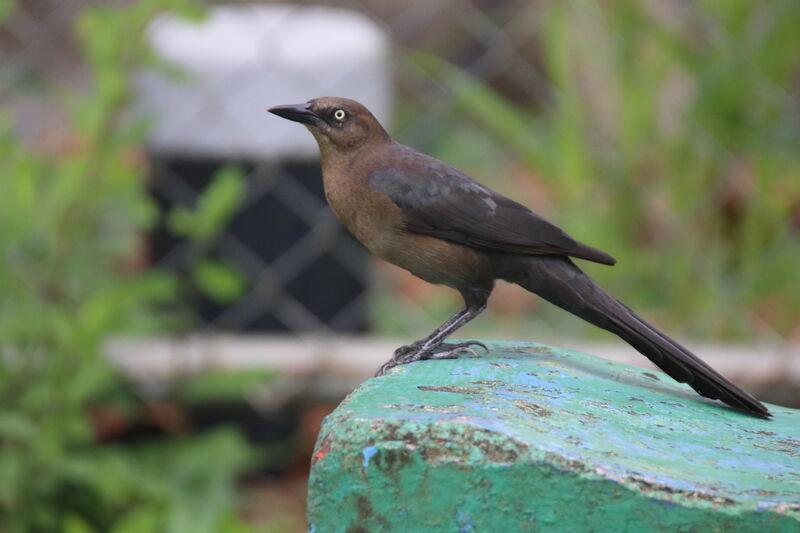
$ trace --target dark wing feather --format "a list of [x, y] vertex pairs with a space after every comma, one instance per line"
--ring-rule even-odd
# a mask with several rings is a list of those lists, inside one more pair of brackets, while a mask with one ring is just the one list
[[402, 151], [393, 158], [393, 164], [373, 171], [369, 177], [370, 185], [390, 198], [403, 211], [410, 231], [434, 236], [448, 241], [494, 251], [531, 255], [565, 255], [611, 265], [616, 261], [608, 254], [576, 241], [559, 228], [520, 204], [478, 183], [456, 169], [436, 159], [404, 147], [399, 147]]

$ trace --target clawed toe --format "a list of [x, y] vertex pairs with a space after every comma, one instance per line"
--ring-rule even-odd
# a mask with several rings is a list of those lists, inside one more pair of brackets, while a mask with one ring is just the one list
[[434, 353], [429, 357], [431, 360], [442, 359], [454, 359], [459, 357], [459, 355], [468, 353], [478, 358], [477, 352], [473, 349], [468, 347], [458, 347], [453, 349]]
[[430, 355], [429, 359], [452, 359], [457, 357], [462, 354], [470, 354], [475, 357], [479, 357], [479, 354], [470, 346], [477, 346], [481, 347], [488, 352], [488, 348], [483, 343], [476, 341], [469, 341], [461, 343], [450, 343], [440, 345], [440, 349]]
[[407, 364], [419, 360], [426, 359], [425, 352], [411, 352], [399, 353], [396, 351], [394, 357], [382, 365], [375, 374], [375, 377], [379, 377], [385, 375], [387, 371], [397, 366]]
[[467, 341], [460, 343], [451, 343], [443, 344], [442, 347], [450, 350], [454, 349], [463, 348], [469, 349], [468, 351], [476, 355], [478, 355], [470, 346], [477, 346], [483, 348], [484, 351], [488, 353], [489, 351], [487, 346], [481, 342], [477, 341]]
[[386, 374], [387, 371], [396, 366], [400, 364], [397, 360], [393, 358], [388, 361], [379, 367], [379, 368], [373, 377], [380, 377]]
[[419, 342], [403, 346], [395, 350], [393, 358], [388, 361], [381, 366], [376, 373], [374, 377], [379, 377], [384, 375], [392, 368], [401, 365], [421, 360], [454, 359], [463, 354], [469, 354], [475, 357], [480, 356], [472, 346], [476, 346], [482, 348], [487, 352], [489, 351], [486, 345], [478, 341], [467, 341], [460, 343], [444, 343], [432, 349], [422, 350]]

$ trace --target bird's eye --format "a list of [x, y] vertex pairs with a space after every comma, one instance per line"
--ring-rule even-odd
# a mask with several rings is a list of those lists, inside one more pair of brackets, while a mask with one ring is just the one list
[[345, 111], [342, 109], [338, 109], [334, 111], [333, 116], [335, 120], [340, 121], [344, 120], [344, 119], [346, 115]]

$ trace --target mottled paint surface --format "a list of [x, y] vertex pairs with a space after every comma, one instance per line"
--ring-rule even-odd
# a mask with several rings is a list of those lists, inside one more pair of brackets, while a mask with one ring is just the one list
[[315, 450], [309, 487], [309, 522], [316, 532], [371, 532], [659, 531], [800, 531], [800, 411], [770, 405], [774, 420], [757, 419], [701, 397], [658, 371], [648, 371], [571, 351], [528, 343], [492, 342], [488, 356], [455, 360], [426, 361], [398, 367], [386, 376], [366, 381], [326, 419]]

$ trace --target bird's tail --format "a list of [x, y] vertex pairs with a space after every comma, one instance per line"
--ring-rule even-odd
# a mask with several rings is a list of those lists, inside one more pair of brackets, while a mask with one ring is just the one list
[[561, 256], [518, 256], [520, 260], [509, 262], [507, 255], [498, 273], [499, 277], [518, 284], [552, 303], [589, 322], [619, 336], [677, 381], [689, 384], [693, 389], [703, 396], [719, 400], [762, 417], [771, 417], [767, 408], [752, 396], [729, 381], [688, 350], [648, 323], [630, 309], [607, 293], [569, 259]]

